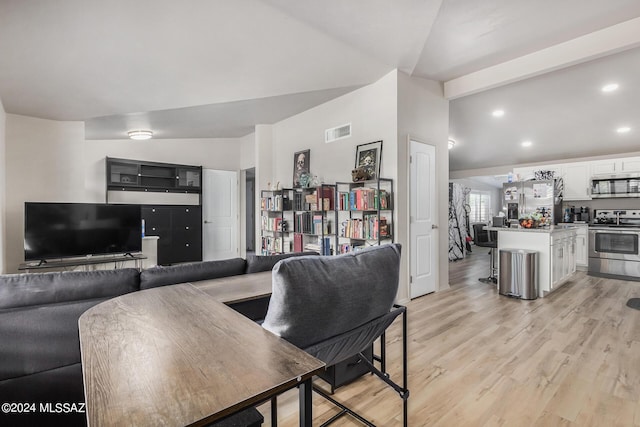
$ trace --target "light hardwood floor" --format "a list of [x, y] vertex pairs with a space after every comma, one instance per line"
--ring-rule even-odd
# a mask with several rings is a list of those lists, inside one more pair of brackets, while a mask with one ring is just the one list
[[[408, 304], [409, 362], [409, 426], [640, 426], [640, 311], [625, 307], [630, 297], [640, 297], [640, 282], [597, 278], [580, 271], [564, 286], [550, 296], [532, 301], [517, 300], [498, 295], [496, 288], [476, 280], [487, 275], [489, 261], [486, 249], [474, 248], [474, 252], [464, 260], [450, 263], [450, 289], [413, 300]], [[401, 400], [390, 388], [374, 376], [366, 376], [336, 391], [337, 398], [362, 413], [378, 426], [401, 426]], [[388, 332], [389, 373], [398, 380], [400, 372], [400, 325], [397, 321]], [[279, 426], [297, 426], [297, 395], [294, 390], [279, 398]], [[315, 426], [326, 420], [337, 411], [315, 394], [314, 399]], [[361, 425], [347, 416], [333, 425], [340, 426]], [[269, 404], [260, 407], [265, 415], [265, 426], [269, 426]]]

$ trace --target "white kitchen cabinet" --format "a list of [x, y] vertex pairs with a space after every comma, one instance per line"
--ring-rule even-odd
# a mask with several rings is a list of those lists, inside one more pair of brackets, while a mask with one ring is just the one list
[[576, 270], [576, 233], [563, 232], [552, 233], [551, 238], [551, 274], [550, 289], [554, 290], [565, 282]]
[[571, 235], [567, 236], [565, 241], [566, 247], [566, 252], [568, 256], [566, 258], [565, 270], [565, 278], [569, 277], [576, 272], [576, 268], [577, 254], [576, 252], [577, 248], [577, 237], [576, 233]]
[[601, 175], [625, 173], [633, 173], [640, 172], [640, 157], [628, 157], [626, 158], [599, 160], [590, 162], [591, 164], [591, 171], [592, 175]]
[[537, 264], [539, 297], [544, 297], [567, 282], [576, 270], [576, 237], [577, 227], [572, 227], [555, 226], [549, 229], [528, 229], [494, 228], [489, 229], [498, 231], [498, 251], [505, 249], [521, 249], [538, 251]]
[[563, 200], [568, 201], [590, 200], [590, 186], [591, 168], [589, 162], [578, 162], [576, 163], [545, 165], [529, 167], [514, 168], [513, 172], [523, 180], [532, 179], [536, 170], [554, 171], [555, 178], [562, 178], [564, 185]]
[[619, 174], [640, 173], [640, 157], [629, 157], [625, 158], [611, 159], [558, 164], [517, 167], [513, 167], [513, 173], [517, 180], [530, 180], [534, 178], [535, 171], [543, 170], [554, 171], [556, 178], [563, 178], [564, 187], [563, 198], [564, 201], [580, 201], [591, 200], [591, 178], [595, 176], [604, 175]]
[[640, 172], [640, 157], [632, 157], [628, 158], [620, 159], [620, 172], [625, 173], [629, 173]]
[[574, 224], [577, 228], [576, 241], [575, 248], [576, 266], [581, 267], [585, 269], [588, 267], [588, 224]]
[[556, 239], [551, 246], [551, 275], [550, 286], [551, 290], [555, 289], [561, 282], [564, 275], [563, 269], [565, 252], [565, 247], [561, 239]]
[[591, 163], [591, 175], [603, 175], [612, 174], [616, 173], [616, 159], [609, 159], [605, 160], [601, 160], [589, 162]]
[[576, 162], [576, 163], [563, 164], [563, 173], [564, 189], [563, 200], [570, 201], [591, 200], [590, 191], [591, 166], [589, 162]]

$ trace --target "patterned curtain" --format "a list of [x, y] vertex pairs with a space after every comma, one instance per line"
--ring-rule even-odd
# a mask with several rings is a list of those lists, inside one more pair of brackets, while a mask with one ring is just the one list
[[460, 184], [454, 183], [449, 183], [449, 252], [448, 254], [450, 262], [464, 258], [466, 254], [468, 244], [467, 240], [468, 232], [467, 216], [468, 212], [465, 210], [466, 196], [467, 191]]

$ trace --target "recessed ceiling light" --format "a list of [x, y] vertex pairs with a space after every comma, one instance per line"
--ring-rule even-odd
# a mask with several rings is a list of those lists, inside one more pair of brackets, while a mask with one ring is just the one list
[[619, 85], [616, 83], [611, 83], [602, 87], [601, 90], [604, 92], [612, 92], [618, 89]]
[[622, 126], [624, 127], [620, 127], [617, 129], [616, 130], [617, 133], [626, 133], [630, 132], [631, 128], [626, 126]]
[[128, 132], [128, 135], [130, 139], [139, 140], [146, 140], [152, 138], [153, 134], [154, 133], [150, 130], [133, 130]]
[[448, 142], [448, 148], [449, 150], [453, 148], [454, 148], [455, 145], [455, 141], [453, 139], [449, 139]]
[[522, 147], [530, 147], [532, 145], [532, 141], [528, 140], [527, 141], [523, 141], [521, 144]]
[[505, 113], [504, 110], [497, 109], [499, 110], [493, 110], [492, 115], [495, 117], [500, 117], [504, 116]]

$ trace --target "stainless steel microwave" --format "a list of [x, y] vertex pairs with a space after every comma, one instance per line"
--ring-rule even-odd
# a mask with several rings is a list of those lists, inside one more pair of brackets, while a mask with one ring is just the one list
[[634, 197], [640, 197], [640, 174], [618, 174], [616, 175], [599, 175], [591, 178], [591, 198], [611, 198]]

